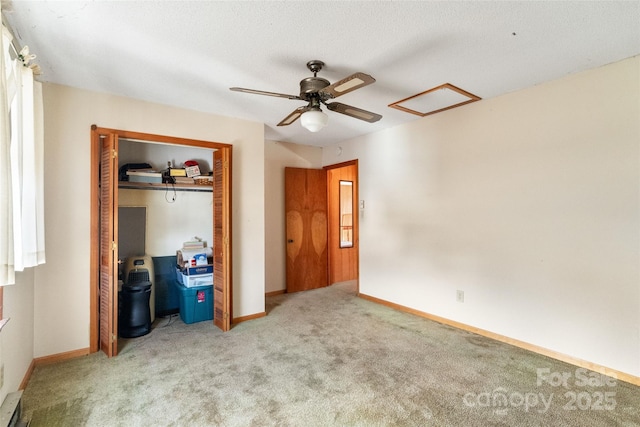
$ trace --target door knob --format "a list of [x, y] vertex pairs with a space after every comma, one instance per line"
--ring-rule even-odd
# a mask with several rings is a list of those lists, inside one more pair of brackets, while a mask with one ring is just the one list
[[292, 243], [295, 241], [292, 239], [288, 239], [287, 241], [288, 243]]

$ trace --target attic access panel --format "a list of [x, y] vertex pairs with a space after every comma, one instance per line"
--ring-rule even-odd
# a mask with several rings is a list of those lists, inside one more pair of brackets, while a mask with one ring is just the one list
[[481, 98], [451, 84], [447, 83], [398, 101], [388, 105], [388, 106], [408, 113], [417, 115], [422, 117], [440, 112], [481, 100]]

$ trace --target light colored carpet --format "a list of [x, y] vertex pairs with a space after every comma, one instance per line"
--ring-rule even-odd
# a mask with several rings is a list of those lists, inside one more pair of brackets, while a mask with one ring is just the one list
[[[317, 290], [267, 298], [267, 317], [238, 324], [229, 332], [221, 333], [209, 321], [186, 325], [178, 318], [159, 320], [149, 335], [127, 341], [118, 357], [108, 359], [101, 353], [35, 369], [24, 395], [24, 411], [32, 420], [32, 426], [455, 426], [636, 426], [640, 425], [640, 388], [620, 381], [600, 386], [595, 383], [583, 385], [576, 367], [389, 308], [356, 297], [351, 283], [345, 283]], [[566, 387], [538, 381], [538, 369], [548, 369], [547, 379], [570, 374]]]

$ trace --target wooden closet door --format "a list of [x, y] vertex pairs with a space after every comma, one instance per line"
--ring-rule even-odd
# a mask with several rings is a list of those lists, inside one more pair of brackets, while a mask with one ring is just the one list
[[231, 259], [231, 148], [223, 148], [213, 152], [214, 164], [213, 196], [214, 210], [213, 220], [214, 224], [214, 244], [213, 248], [214, 278], [213, 292], [214, 316], [213, 323], [223, 331], [230, 330], [232, 316]]
[[117, 236], [118, 222], [117, 208], [118, 204], [117, 195], [117, 182], [118, 166], [117, 159], [118, 139], [116, 134], [107, 134], [101, 141], [100, 186], [100, 260], [99, 267], [100, 271], [99, 286], [99, 320], [100, 348], [110, 357], [117, 355], [118, 305], [117, 279], [118, 275], [116, 258], [117, 254]]
[[91, 180], [92, 184], [91, 205], [91, 279], [90, 352], [102, 350], [109, 356], [117, 356], [118, 306], [117, 272], [118, 188], [118, 139], [124, 139], [164, 143], [180, 146], [196, 147], [214, 150], [214, 192], [214, 281], [214, 324], [224, 331], [229, 331], [232, 319], [232, 251], [231, 238], [232, 190], [231, 186], [232, 168], [232, 146], [228, 144], [104, 128], [92, 124], [92, 148], [91, 155], [92, 167]]

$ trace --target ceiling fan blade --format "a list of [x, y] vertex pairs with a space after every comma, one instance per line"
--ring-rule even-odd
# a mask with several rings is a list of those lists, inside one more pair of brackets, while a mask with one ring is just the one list
[[357, 72], [324, 88], [319, 91], [319, 93], [328, 95], [331, 98], [335, 98], [342, 95], [365, 86], [375, 82], [376, 80], [371, 76], [365, 73]]
[[329, 110], [343, 114], [365, 121], [372, 123], [378, 121], [383, 117], [381, 115], [355, 107], [347, 105], [342, 103], [335, 102], [331, 103], [325, 104]]
[[230, 88], [231, 91], [242, 92], [246, 93], [262, 95], [278, 97], [297, 100], [303, 99], [296, 95], [291, 95], [279, 93], [264, 91], [257, 90], [245, 88], [235, 87]]
[[304, 106], [298, 108], [292, 112], [280, 122], [277, 126], [285, 126], [289, 125], [294, 122], [305, 112], [310, 108], [308, 106]]

